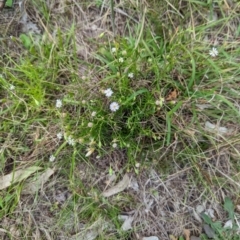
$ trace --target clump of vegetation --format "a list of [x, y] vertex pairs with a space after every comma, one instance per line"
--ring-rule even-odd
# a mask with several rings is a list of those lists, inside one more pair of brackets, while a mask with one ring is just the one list
[[[86, 229], [105, 224], [111, 219], [113, 226], [103, 229], [98, 239], [120, 239], [140, 235], [158, 235], [166, 239], [179, 216], [186, 214], [186, 207], [194, 209], [198, 201], [220, 202], [223, 194], [236, 199], [239, 164], [239, 90], [239, 52], [236, 40], [240, 30], [233, 24], [239, 19], [238, 12], [239, 4], [232, 1], [232, 10], [224, 0], [220, 3], [192, 1], [174, 1], [152, 2], [136, 1], [113, 3], [106, 5], [105, 1], [77, 3], [71, 1], [47, 3], [41, 0], [38, 8], [35, 1], [27, 3], [29, 18], [40, 23], [41, 34], [25, 33], [4, 39], [4, 53], [0, 58], [0, 117], [2, 121], [0, 125], [0, 168], [5, 186], [1, 188], [0, 203], [0, 218], [15, 218], [22, 211], [19, 199], [30, 191], [29, 206], [47, 210], [53, 217], [53, 240], [60, 232], [68, 238], [82, 231], [80, 225]], [[133, 192], [127, 190], [127, 186], [113, 198], [103, 197], [102, 192], [119, 182], [126, 173], [131, 174], [134, 182]], [[230, 234], [232, 240], [236, 238], [235, 225], [229, 232], [218, 222], [214, 222], [207, 216], [203, 216], [205, 222], [213, 228], [220, 240]], [[130, 227], [128, 232], [123, 230], [118, 216], [122, 213], [134, 212], [135, 220], [145, 219], [143, 223]], [[224, 206], [233, 222], [232, 206], [227, 199]], [[180, 226], [199, 226], [199, 222], [195, 223], [192, 216], [188, 216], [193, 223], [179, 222]], [[26, 233], [23, 226], [18, 237], [35, 235], [30, 230]], [[154, 217], [162, 221], [151, 230]], [[172, 234], [181, 236], [182, 232], [176, 227]], [[172, 190], [183, 183], [186, 188]], [[66, 225], [67, 220], [71, 222], [72, 228]], [[96, 18], [96, 13], [101, 19], [101, 24]], [[172, 195], [176, 198], [169, 204]], [[178, 184], [174, 183], [174, 178], [178, 178]], [[15, 235], [8, 230], [8, 236]], [[32, 214], [35, 223], [37, 217]], [[166, 232], [161, 228], [164, 224]], [[22, 212], [21, 218], [26, 219]], [[15, 179], [14, 174], [20, 175]]]

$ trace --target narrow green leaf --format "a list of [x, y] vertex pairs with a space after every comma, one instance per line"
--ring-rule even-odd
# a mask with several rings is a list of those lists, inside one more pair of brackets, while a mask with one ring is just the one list
[[229, 216], [229, 218], [233, 219], [234, 217], [234, 206], [230, 198], [228, 197], [226, 197], [224, 203], [224, 210], [228, 212]]
[[135, 92], [128, 98], [127, 99], [123, 104], [124, 105], [129, 102], [135, 98], [137, 98], [135, 97], [143, 93], [148, 92], [148, 89], [144, 88], [142, 89], [141, 89]]

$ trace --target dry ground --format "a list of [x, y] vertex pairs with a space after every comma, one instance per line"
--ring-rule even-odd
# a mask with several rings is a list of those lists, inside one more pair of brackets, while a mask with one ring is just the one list
[[[169, 235], [179, 236], [183, 235], [184, 228], [190, 230], [192, 235], [199, 236], [203, 231], [203, 221], [196, 212], [199, 205], [203, 205], [205, 210], [212, 209], [216, 220], [226, 223], [228, 217], [223, 208], [224, 197], [230, 197], [237, 207], [239, 203], [239, 171], [238, 164], [240, 153], [239, 125], [229, 122], [228, 128], [232, 130], [230, 135], [223, 136], [214, 135], [215, 143], [205, 139], [200, 131], [186, 129], [186, 135], [184, 143], [179, 140], [177, 135], [169, 146], [163, 146], [143, 151], [144, 155], [135, 155], [141, 165], [137, 167], [138, 175], [133, 168], [128, 169], [127, 153], [123, 150], [110, 150], [105, 156], [98, 158], [94, 153], [88, 161], [82, 160], [78, 155], [71, 177], [76, 182], [72, 182], [66, 176], [67, 171], [64, 164], [54, 167], [54, 173], [38, 192], [33, 194], [20, 194], [13, 213], [1, 215], [0, 226], [0, 235], [2, 239], [92, 239], [83, 233], [94, 231], [100, 232], [96, 239], [141, 239], [145, 236], [158, 236], [161, 240], [169, 239]], [[111, 9], [107, 1], [84, 2], [75, 0], [63, 1], [46, 1], [46, 5], [50, 14], [47, 21], [38, 7], [43, 4], [26, 1], [26, 10], [32, 22], [37, 24], [41, 34], [45, 31], [50, 39], [55, 40], [56, 29], [60, 29], [63, 33], [68, 32], [74, 21], [74, 31], [76, 39], [76, 47], [78, 58], [83, 62], [98, 63], [95, 59], [95, 54], [101, 44], [108, 45], [109, 41], [136, 33], [136, 28], [145, 20], [144, 24], [152, 29], [152, 34], [157, 34], [161, 31], [166, 39], [172, 40], [173, 36], [186, 29], [193, 29], [191, 33], [193, 44], [201, 39], [211, 45], [226, 45], [230, 50], [238, 47], [239, 39], [235, 34], [238, 30], [239, 18], [232, 18], [224, 25], [220, 24], [201, 32], [202, 36], [196, 35], [196, 28], [209, 21], [209, 12], [199, 12], [195, 9], [190, 9], [188, 1], [163, 1], [162, 4], [156, 1], [116, 1], [115, 8], [115, 27], [113, 28], [111, 20]], [[33, 131], [23, 139], [30, 150], [20, 154], [22, 165], [29, 164], [55, 149], [57, 145], [52, 136], [57, 133], [57, 126], [50, 122], [48, 126], [43, 126], [36, 122], [31, 125]], [[130, 179], [130, 187], [105, 201], [98, 195], [121, 180], [126, 172]], [[114, 217], [118, 215], [125, 215], [133, 217], [132, 226], [133, 230], [120, 237], [116, 224], [116, 220], [112, 220], [107, 212], [113, 212]], [[89, 69], [87, 64], [79, 63], [77, 75], [91, 79], [90, 85], [96, 84], [102, 79], [104, 72], [100, 76], [98, 67]], [[223, 1], [224, 7], [220, 8], [214, 8], [212, 14], [218, 21], [225, 14], [225, 18], [239, 11], [239, 5], [233, 1]], [[2, 46], [2, 52], [17, 60], [26, 50], [16, 42], [12, 43], [9, 37], [4, 37], [6, 45]], [[203, 143], [202, 155], [194, 156], [187, 148], [195, 138]], [[3, 176], [13, 170], [13, 161], [9, 157], [5, 164]], [[32, 143], [39, 133], [46, 140], [36, 145]], [[59, 82], [63, 81], [67, 88], [68, 81], [63, 73], [59, 78]], [[20, 23], [18, 30], [14, 32], [17, 38], [23, 27]], [[110, 167], [116, 176], [112, 181], [109, 175]], [[61, 156], [67, 160], [68, 152], [63, 152]], [[104, 2], [98, 7], [96, 2]], [[190, 121], [187, 114], [185, 122]], [[193, 11], [189, 16], [186, 11]], [[179, 123], [184, 128], [186, 123]], [[158, 11], [153, 7], [158, 5]], [[240, 106], [238, 101], [235, 106]]]

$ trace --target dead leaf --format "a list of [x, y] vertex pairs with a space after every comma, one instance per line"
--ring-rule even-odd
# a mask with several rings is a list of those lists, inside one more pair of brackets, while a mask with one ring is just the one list
[[192, 212], [194, 219], [201, 223], [202, 223], [202, 220], [196, 211], [193, 209], [193, 212]]
[[203, 213], [209, 216], [212, 220], [215, 220], [216, 218], [214, 214], [214, 210], [210, 208], [207, 208], [209, 209], [205, 209], [207, 210]]
[[137, 180], [135, 178], [131, 178], [131, 180], [129, 186], [131, 188], [135, 191], [139, 191], [139, 186]]
[[29, 177], [30, 175], [39, 170], [43, 168], [35, 166], [34, 166], [32, 166], [25, 169], [21, 169], [13, 172], [4, 176], [0, 177], [0, 190], [4, 189], [10, 186], [15, 183], [19, 182]]
[[0, 228], [0, 232], [7, 233], [8, 233], [8, 231], [2, 228]]
[[232, 130], [228, 129], [229, 128], [219, 126], [211, 123], [208, 121], [206, 121], [205, 124], [205, 129], [210, 132], [214, 133], [219, 136], [225, 135], [227, 134], [231, 134], [232, 132]]
[[82, 230], [78, 233], [67, 239], [72, 240], [94, 240], [96, 239], [98, 235], [102, 234], [102, 233], [106, 228], [108, 229], [112, 229], [113, 227], [111, 223], [107, 222], [106, 221], [102, 219], [98, 219], [97, 221], [90, 226], [85, 227], [86, 230]]
[[122, 225], [121, 228], [123, 231], [127, 231], [131, 229], [132, 229], [132, 221], [135, 219], [132, 217], [128, 216], [127, 218]]
[[200, 109], [201, 110], [212, 108], [212, 105], [210, 104], [196, 104], [196, 107]]
[[183, 129], [184, 132], [190, 136], [193, 137], [195, 136], [196, 131], [187, 129]]
[[30, 20], [28, 14], [26, 13], [24, 13], [21, 18], [21, 21], [20, 21], [23, 27], [22, 28], [22, 32], [26, 33], [39, 34], [41, 33], [41, 31], [38, 26], [37, 24]]
[[112, 182], [115, 181], [116, 177], [117, 177], [115, 173], [111, 174], [108, 174], [106, 182], [105, 180], [104, 182], [106, 185], [105, 189], [110, 185], [111, 185]]
[[185, 240], [190, 240], [190, 230], [186, 229], [184, 229], [183, 232], [183, 234], [185, 238]]
[[126, 174], [125, 174], [122, 180], [119, 182], [114, 186], [107, 190], [102, 193], [103, 196], [105, 197], [109, 197], [123, 191], [124, 190], [128, 187], [130, 183], [130, 179], [128, 175]]
[[53, 174], [55, 171], [55, 169], [52, 169], [48, 168], [47, 170], [42, 173], [43, 174], [38, 175], [36, 180], [28, 183], [24, 185], [22, 192], [22, 194], [32, 194], [36, 193], [39, 189], [40, 188], [44, 185]]
[[178, 93], [177, 89], [172, 90], [168, 95], [167, 94], [166, 101], [171, 101], [176, 100], [179, 94]]
[[229, 220], [225, 223], [223, 228], [228, 228], [232, 229], [233, 227], [233, 222], [231, 218], [230, 220]]

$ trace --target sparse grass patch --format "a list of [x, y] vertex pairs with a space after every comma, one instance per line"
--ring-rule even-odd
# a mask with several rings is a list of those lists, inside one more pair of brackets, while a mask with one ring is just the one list
[[[221, 207], [226, 197], [230, 197], [236, 206], [239, 192], [239, 150], [240, 91], [238, 38], [239, 4], [233, 1], [230, 9], [226, 0], [216, 4], [209, 1], [190, 1], [128, 1], [121, 1], [115, 4], [116, 23], [124, 16], [127, 24], [113, 34], [112, 9], [105, 1], [97, 1], [93, 3], [61, 2], [46, 3], [28, 2], [29, 13], [41, 22], [42, 36], [25, 35], [21, 38], [15, 37], [11, 41], [21, 45], [21, 54], [6, 53], [0, 57], [0, 119], [0, 169], [2, 176], [30, 166], [38, 166], [42, 168], [25, 182], [33, 182], [50, 168], [53, 172], [32, 195], [31, 201], [21, 203], [25, 180], [0, 191], [0, 218], [13, 220], [19, 213], [25, 220], [27, 211], [31, 212], [27, 225], [32, 226], [32, 231], [25, 231], [23, 226], [18, 234], [2, 221], [8, 232], [3, 239], [16, 238], [29, 239], [40, 236], [58, 239], [58, 234], [69, 239], [83, 239], [86, 233], [96, 234], [95, 239], [138, 239], [143, 236], [155, 235], [167, 240], [169, 235], [182, 236], [183, 227], [190, 229], [192, 235], [200, 235], [202, 222], [195, 214], [197, 206], [204, 205], [205, 210], [214, 209], [215, 216], [223, 223], [227, 218]], [[132, 186], [111, 197], [103, 197], [102, 192], [118, 184], [127, 171]], [[129, 231], [122, 231], [122, 223], [118, 218], [121, 214], [134, 217]], [[41, 225], [41, 221], [36, 214], [40, 212], [48, 215], [48, 223]], [[99, 18], [83, 15], [86, 11], [99, 14]], [[134, 12], [134, 21], [139, 21], [138, 26], [132, 27], [132, 12]], [[208, 215], [207, 223], [215, 227], [214, 220]], [[117, 32], [125, 35], [113, 38]], [[81, 25], [81, 20], [86, 26]]]

